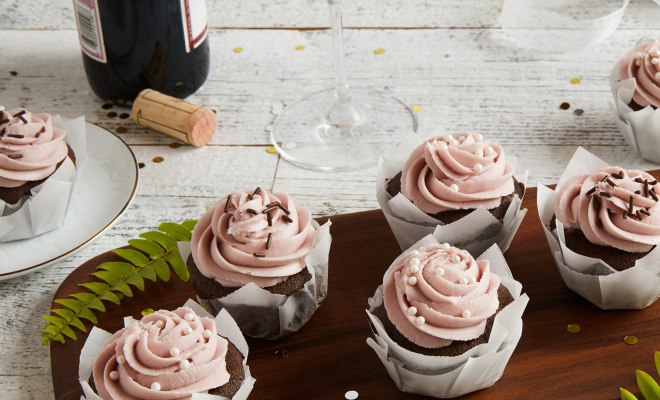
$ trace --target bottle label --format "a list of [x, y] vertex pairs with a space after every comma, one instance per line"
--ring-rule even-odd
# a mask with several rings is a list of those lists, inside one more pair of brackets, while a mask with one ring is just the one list
[[186, 52], [189, 52], [199, 46], [205, 39], [207, 35], [207, 18], [205, 0], [181, 0], [181, 6], [185, 38]]
[[102, 63], [107, 63], [100, 18], [99, 15], [97, 0], [73, 0], [81, 48], [88, 56]]

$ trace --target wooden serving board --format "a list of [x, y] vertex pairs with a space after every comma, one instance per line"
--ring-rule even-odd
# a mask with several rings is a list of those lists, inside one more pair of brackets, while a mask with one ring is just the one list
[[[536, 204], [536, 187], [527, 190], [523, 203], [528, 212], [506, 256], [515, 279], [521, 282], [530, 301], [523, 317], [523, 335], [500, 381], [490, 388], [462, 397], [466, 399], [620, 399], [619, 386], [638, 394], [634, 370], [641, 369], [655, 377], [654, 351], [660, 350], [660, 304], [656, 303], [644, 310], [626, 311], [603, 311], [567, 288], [558, 273], [539, 220]], [[360, 399], [409, 399], [422, 397], [399, 391], [374, 352], [365, 342], [372, 335], [366, 317], [367, 300], [382, 281], [384, 272], [401, 251], [381, 211], [375, 210], [331, 217], [333, 242], [331, 248], [328, 296], [311, 320], [297, 333], [283, 340], [271, 341], [247, 338], [250, 349], [248, 364], [256, 381], [251, 399], [342, 399], [348, 390], [357, 390]], [[173, 310], [195, 296], [189, 283], [183, 283], [173, 274], [169, 283], [147, 281], [145, 292], [134, 291], [135, 297], [123, 299], [121, 306], [109, 304], [105, 313], [98, 313], [100, 328], [113, 332], [123, 327], [123, 317], [129, 315], [139, 319], [144, 308]], [[79, 400], [82, 393], [78, 380], [78, 359], [87, 334], [80, 333], [77, 341], [67, 340], [67, 344], [51, 343], [51, 358], [54, 392], [57, 400]], [[68, 276], [57, 291], [55, 298], [63, 298], [79, 290], [76, 284], [90, 281], [90, 275], [100, 263], [119, 259], [112, 253], [105, 253], [80, 266]], [[623, 337], [634, 334], [639, 340], [635, 345], [624, 344]], [[575, 335], [566, 331], [569, 324], [579, 324], [582, 330]], [[277, 358], [277, 350], [288, 350], [288, 358]], [[660, 171], [652, 171], [655, 177], [660, 179]]]

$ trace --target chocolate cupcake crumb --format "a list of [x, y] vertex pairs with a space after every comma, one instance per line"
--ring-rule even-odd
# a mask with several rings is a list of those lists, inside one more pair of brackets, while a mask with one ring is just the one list
[[228, 341], [227, 353], [225, 357], [226, 369], [230, 376], [229, 381], [220, 387], [209, 390], [209, 394], [221, 396], [231, 399], [237, 393], [245, 379], [245, 374], [242, 362], [243, 362], [243, 356], [233, 343]]

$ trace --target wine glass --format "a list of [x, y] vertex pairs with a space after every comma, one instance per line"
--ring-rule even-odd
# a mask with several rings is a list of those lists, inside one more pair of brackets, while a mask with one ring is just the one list
[[342, 31], [342, 0], [328, 0], [331, 17], [331, 26], [333, 42], [333, 55], [336, 73], [336, 87], [309, 94], [286, 107], [277, 117], [271, 131], [271, 140], [282, 156], [290, 162], [306, 168], [324, 171], [354, 171], [376, 166], [380, 155], [384, 155], [400, 143], [405, 135], [411, 130], [416, 133], [418, 125], [415, 112], [388, 90], [363, 89], [349, 88], [344, 65], [344, 53]]

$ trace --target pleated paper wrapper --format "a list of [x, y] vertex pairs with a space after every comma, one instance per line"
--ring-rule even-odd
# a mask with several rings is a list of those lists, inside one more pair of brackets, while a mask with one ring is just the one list
[[[450, 224], [446, 224], [428, 215], [422, 211], [400, 193], [393, 197], [386, 191], [386, 183], [401, 171], [413, 150], [424, 142], [421, 138], [411, 131], [403, 142], [387, 156], [379, 158], [377, 185], [377, 196], [378, 202], [402, 250], [408, 248], [427, 235], [432, 234], [442, 242], [446, 242], [456, 247], [466, 250], [472, 254], [480, 254], [496, 243], [504, 253], [507, 250], [528, 209], [520, 210], [522, 200], [516, 194], [510, 204], [505, 215], [503, 224], [481, 206], [463, 218]], [[513, 157], [506, 156], [515, 166], [517, 160]], [[526, 185], [528, 173], [526, 170], [522, 181]]]
[[[327, 294], [329, 253], [331, 244], [330, 225], [330, 220], [322, 226], [312, 219], [312, 224], [317, 231], [314, 247], [306, 257], [307, 268], [312, 276], [310, 280], [305, 283], [303, 288], [289, 296], [271, 293], [251, 283], [222, 298], [214, 299], [202, 299], [198, 297], [198, 301], [202, 304], [214, 315], [224, 309], [228, 311], [246, 336], [257, 338], [263, 338], [272, 340], [284, 338], [298, 331], [312, 316], [321, 304]], [[190, 247], [190, 242], [179, 242], [179, 248], [182, 256], [185, 261], [191, 252]]]
[[[375, 330], [374, 334], [375, 340], [368, 337], [367, 342], [375, 351], [398, 388], [405, 392], [441, 398], [452, 398], [489, 387], [499, 380], [521, 336], [523, 325], [521, 318], [529, 299], [526, 293], [521, 295], [522, 285], [514, 279], [501, 251], [497, 245], [493, 245], [477, 259], [489, 259], [491, 271], [501, 279], [501, 283], [507, 288], [515, 300], [496, 315], [489, 341], [473, 348], [461, 355], [453, 357], [429, 356], [415, 353], [401, 347], [387, 335], [380, 320], [370, 312], [383, 303], [383, 285], [379, 286], [374, 296], [368, 300], [370, 308], [367, 313]], [[436, 237], [429, 235], [415, 244], [404, 253], [432, 244], [440, 243]], [[395, 261], [386, 272], [386, 276], [397, 261]]]
[[646, 256], [636, 261], [635, 266], [623, 271], [617, 271], [602, 260], [577, 254], [566, 246], [563, 225], [560, 221], [556, 220], [557, 229], [550, 231], [550, 224], [554, 211], [554, 205], [557, 192], [569, 179], [577, 175], [588, 173], [610, 166], [580, 146], [564, 171], [555, 191], [542, 185], [538, 185], [537, 201], [539, 216], [557, 267], [566, 285], [572, 290], [602, 309], [643, 309], [657, 300], [660, 295], [660, 246], [658, 246]]
[[84, 116], [65, 122], [57, 114], [52, 121], [53, 126], [66, 131], [65, 141], [75, 153], [76, 166], [67, 155], [61, 166], [43, 183], [32, 189], [30, 198], [25, 197], [15, 205], [9, 205], [0, 199], [0, 243], [31, 238], [61, 227], [66, 221], [66, 216], [71, 196], [75, 193], [77, 178], [83, 169], [87, 158], [86, 149], [86, 133]]
[[[221, 312], [214, 318], [198, 304], [194, 300], [189, 300], [182, 306], [192, 309], [198, 316], [210, 318], [215, 320], [218, 334], [234, 344], [243, 356], [243, 365], [245, 376], [240, 388], [231, 400], [247, 400], [256, 380], [251, 376], [247, 361], [249, 349], [244, 337], [236, 323], [226, 311]], [[92, 374], [95, 360], [97, 355], [107, 341], [113, 334], [97, 327], [93, 327], [80, 354], [79, 373], [79, 379], [85, 395], [81, 396], [81, 400], [103, 400], [93, 390], [88, 382]], [[191, 400], [230, 400], [222, 396], [198, 393], [192, 395]], [[131, 317], [125, 317], [124, 322], [126, 327], [138, 321]]]
[[621, 81], [619, 71], [621, 60], [618, 60], [615, 64], [610, 76], [610, 80], [611, 88], [614, 99], [614, 105], [610, 104], [610, 108], [615, 118], [618, 127], [628, 145], [638, 154], [643, 158], [660, 164], [660, 110], [654, 110], [650, 105], [639, 111], [632, 110], [628, 105], [632, 99], [634, 91], [637, 85], [635, 78], [631, 78]]

